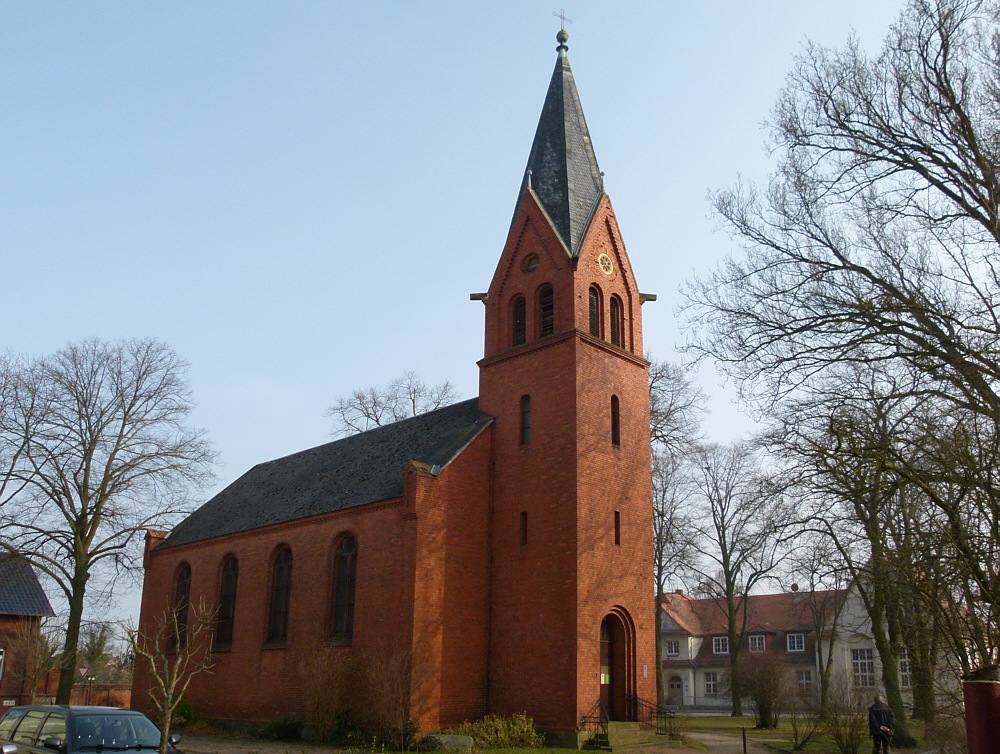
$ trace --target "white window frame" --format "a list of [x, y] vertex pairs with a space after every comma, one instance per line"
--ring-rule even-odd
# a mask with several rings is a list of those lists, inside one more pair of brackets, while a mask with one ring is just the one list
[[0, 647], [0, 681], [2, 681], [4, 675], [5, 659], [6, 649]]
[[903, 688], [911, 688], [911, 667], [907, 649], [906, 647], [901, 647], [898, 660], [900, 679], [900, 686]]
[[873, 688], [875, 685], [875, 671], [874, 650], [870, 648], [852, 648], [851, 653], [853, 685], [858, 688]]
[[729, 648], [729, 636], [715, 636], [713, 639], [713, 654], [718, 655], [728, 655], [730, 651]]
[[680, 653], [680, 641], [675, 639], [666, 639], [665, 644], [666, 648], [665, 652], [667, 656], [678, 656]]
[[804, 694], [811, 692], [813, 687], [812, 670], [810, 669], [802, 669], [797, 671], [797, 685], [799, 692]]
[[705, 696], [718, 696], [718, 673], [715, 671], [706, 671], [704, 675], [705, 683]]
[[749, 636], [749, 651], [752, 652], [757, 653], [766, 651], [766, 635], [762, 634], [754, 634]]
[[805, 652], [805, 637], [803, 633], [790, 633], [786, 635], [786, 648], [788, 652]]

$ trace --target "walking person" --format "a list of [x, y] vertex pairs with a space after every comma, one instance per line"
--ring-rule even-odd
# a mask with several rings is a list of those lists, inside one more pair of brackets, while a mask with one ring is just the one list
[[889, 754], [889, 746], [894, 726], [894, 715], [890, 707], [886, 705], [880, 695], [875, 695], [874, 702], [868, 709], [869, 730], [873, 743], [872, 754]]

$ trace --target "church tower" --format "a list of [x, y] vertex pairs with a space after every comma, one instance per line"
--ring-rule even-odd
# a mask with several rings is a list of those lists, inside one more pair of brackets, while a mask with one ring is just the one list
[[598, 166], [567, 55], [567, 32], [558, 33], [558, 55], [527, 163], [506, 243], [484, 301], [485, 305], [485, 354], [480, 365], [480, 411], [493, 417], [487, 705], [503, 715], [528, 710], [542, 729], [573, 731], [601, 700], [614, 720], [633, 719], [636, 698], [655, 700], [654, 594], [652, 571], [652, 509], [648, 373], [642, 345], [641, 308], [642, 300]]

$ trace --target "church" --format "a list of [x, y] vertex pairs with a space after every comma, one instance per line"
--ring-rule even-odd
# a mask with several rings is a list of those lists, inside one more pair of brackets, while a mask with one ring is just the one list
[[[574, 740], [582, 719], [602, 702], [613, 721], [634, 718], [637, 699], [655, 701], [655, 643], [648, 365], [643, 356], [641, 305], [654, 297], [640, 293], [597, 162], [567, 55], [567, 33], [559, 31], [556, 60], [507, 235], [487, 291], [471, 295], [485, 306], [485, 343], [477, 398], [257, 465], [167, 533], [147, 533], [139, 629], [152, 635], [166, 608], [186, 612], [201, 599], [216, 607], [212, 673], [195, 676], [186, 694], [200, 718], [266, 722], [285, 716], [308, 718], [302, 669], [322, 655], [361, 658], [388, 646], [408, 656], [407, 713], [422, 731], [434, 731], [488, 714], [528, 713], [539, 728]], [[137, 662], [132, 704], [147, 709], [151, 674]]]

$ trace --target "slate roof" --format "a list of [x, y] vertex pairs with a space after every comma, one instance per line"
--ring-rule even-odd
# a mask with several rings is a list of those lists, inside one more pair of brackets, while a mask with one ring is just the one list
[[570, 254], [575, 256], [597, 200], [603, 195], [603, 183], [568, 58], [565, 42], [569, 35], [560, 31], [557, 59], [536, 131], [518, 197], [518, 205], [528, 185], [530, 171], [531, 188], [555, 226]]
[[5, 615], [30, 616], [53, 616], [54, 612], [30, 564], [23, 558], [13, 554], [0, 554], [0, 614]]
[[181, 522], [158, 547], [165, 548], [403, 496], [403, 472], [411, 461], [427, 464], [435, 474], [454, 459], [493, 419], [480, 419], [477, 397], [459, 403], [255, 466]]

